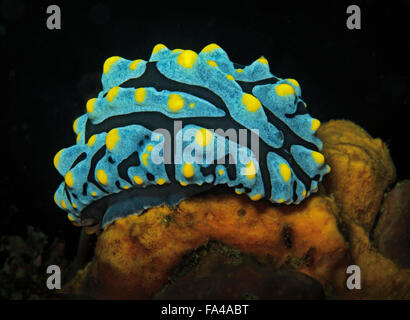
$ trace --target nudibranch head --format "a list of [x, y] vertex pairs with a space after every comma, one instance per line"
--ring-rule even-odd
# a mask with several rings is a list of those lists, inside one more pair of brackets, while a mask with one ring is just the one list
[[296, 80], [278, 78], [270, 73], [268, 60], [262, 56], [246, 67], [231, 62], [226, 52], [216, 44], [207, 45], [198, 53], [191, 50], [170, 49], [159, 43], [154, 48], [149, 60], [129, 60], [116, 56], [107, 59], [103, 67], [101, 93], [86, 103], [86, 113], [74, 121], [73, 128], [77, 136], [75, 145], [58, 151], [53, 163], [64, 179], [57, 190], [54, 198], [57, 205], [68, 213], [68, 218], [76, 225], [105, 225], [124, 216], [141, 213], [148, 208], [164, 204], [174, 205], [184, 199], [219, 185], [231, 187], [239, 194], [246, 193], [252, 200], [267, 199], [274, 203], [297, 204], [317, 190], [318, 184], [330, 169], [321, 153], [322, 143], [315, 134], [321, 122], [311, 117], [301, 96], [301, 88]]

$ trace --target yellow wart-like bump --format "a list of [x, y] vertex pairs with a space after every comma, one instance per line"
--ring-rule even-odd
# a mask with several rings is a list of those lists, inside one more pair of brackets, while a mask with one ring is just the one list
[[137, 90], [136, 88], [135, 95], [135, 99], [138, 103], [142, 103], [144, 100], [146, 95], [146, 91], [145, 88], [138, 88]]
[[299, 87], [300, 87], [300, 86], [297, 80], [293, 79], [286, 79], [294, 85], [294, 86]]
[[191, 50], [185, 50], [179, 54], [177, 58], [177, 61], [182, 67], [187, 68], [192, 68], [192, 67], [195, 62], [197, 57], [197, 53]]
[[168, 101], [168, 106], [171, 111], [176, 112], [180, 110], [184, 105], [184, 101], [182, 97], [178, 94], [170, 94]]
[[185, 177], [186, 178], [191, 178], [194, 174], [194, 168], [192, 164], [187, 162], [187, 163], [184, 164], [182, 170], [183, 174]]
[[108, 102], [113, 102], [113, 100], [118, 93], [119, 89], [119, 88], [120, 87], [116, 86], [112, 88], [108, 91], [106, 98], [107, 97]]
[[314, 132], [315, 131], [319, 128], [321, 124], [319, 120], [315, 119], [312, 120], [311, 128]]
[[129, 66], [129, 69], [134, 70], [136, 69], [138, 65], [142, 60], [143, 59], [138, 59], [133, 61], [132, 61]]
[[268, 60], [264, 57], [259, 57], [261, 58], [257, 59], [257, 61], [263, 64], [268, 64]]
[[96, 175], [97, 179], [101, 184], [106, 185], [108, 181], [108, 179], [107, 175], [104, 170], [100, 169], [98, 170]]
[[261, 199], [262, 198], [262, 194], [256, 194], [250, 197], [252, 201], [253, 200], [256, 201]]
[[245, 174], [249, 180], [254, 179], [256, 174], [256, 169], [255, 165], [253, 161], [249, 161], [246, 166], [245, 169]]
[[134, 182], [139, 185], [141, 185], [143, 183], [143, 179], [140, 177], [136, 175], [136, 176], [133, 177]]
[[106, 136], [106, 146], [108, 150], [112, 151], [116, 145], [119, 139], [119, 134], [118, 129], [111, 129]]
[[121, 58], [122, 57], [116, 56], [115, 56], [108, 58], [104, 63], [103, 68], [103, 72], [104, 74], [108, 73], [108, 72], [113, 64]]
[[255, 112], [261, 107], [261, 103], [260, 102], [257, 98], [250, 94], [245, 93], [244, 95], [243, 93], [242, 101], [245, 106], [246, 106], [247, 110], [251, 112]]
[[149, 158], [149, 154], [147, 153], [143, 153], [142, 156], [142, 161], [145, 167], [146, 166], [148, 165], [147, 159]]
[[324, 164], [325, 160], [323, 154], [320, 153], [315, 151], [312, 151], [312, 158], [319, 164]]
[[92, 135], [89, 139], [87, 143], [88, 146], [90, 147], [95, 144], [96, 138], [97, 137], [94, 133], [94, 135]]
[[294, 89], [291, 85], [284, 83], [276, 86], [275, 89], [276, 93], [280, 96], [287, 96], [293, 94], [295, 94], [295, 90]]
[[86, 104], [86, 109], [88, 113], [92, 113], [94, 110], [94, 106], [96, 99], [97, 98], [91, 98], [93, 99], [89, 99]]
[[213, 136], [211, 132], [207, 129], [205, 128], [201, 128], [196, 132], [195, 139], [198, 145], [202, 146], [206, 146], [213, 140]]
[[207, 63], [209, 65], [212, 67], [218, 67], [218, 64], [214, 61], [212, 60], [208, 60]]
[[166, 180], [162, 178], [160, 178], [157, 180], [157, 184], [159, 185], [163, 185], [164, 184]]
[[77, 126], [79, 118], [77, 118], [73, 123], [73, 129], [74, 133], [78, 134], [77, 133]]
[[74, 184], [74, 180], [72, 176], [72, 172], [70, 171], [69, 170], [65, 176], [65, 182], [68, 187], [72, 188]]
[[168, 48], [164, 45], [160, 43], [156, 45], [155, 45], [153, 49], [152, 54], [154, 54], [164, 49], [166, 49]]
[[62, 152], [64, 149], [64, 148], [62, 149], [56, 153], [55, 157], [54, 155], [53, 163], [56, 169], [58, 169], [59, 159], [60, 161], [60, 156]]
[[209, 53], [215, 50], [220, 48], [221, 47], [214, 43], [212, 43], [204, 47], [201, 51], [204, 52]]
[[291, 171], [288, 165], [284, 163], [283, 163], [281, 164], [280, 165], [280, 172], [282, 177], [285, 182], [288, 182], [290, 178], [291, 174]]

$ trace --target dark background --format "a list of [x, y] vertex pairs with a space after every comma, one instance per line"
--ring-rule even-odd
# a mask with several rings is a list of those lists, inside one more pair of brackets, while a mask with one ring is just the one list
[[[74, 3], [4, 0], [0, 4], [0, 33], [1, 75], [4, 80], [1, 89], [1, 145], [3, 164], [1, 168], [1, 190], [0, 234], [20, 234], [25, 232], [25, 225], [33, 225], [52, 237], [59, 236], [74, 244], [67, 249], [74, 251], [79, 230], [71, 225], [63, 212], [54, 204], [53, 195], [62, 179], [54, 168], [52, 161], [56, 151], [75, 143], [72, 121], [84, 112], [86, 100], [96, 96], [101, 87], [100, 82], [102, 66], [106, 58], [118, 55], [128, 59], [149, 59], [153, 46], [160, 42], [171, 48], [191, 49], [198, 52], [207, 44], [215, 42], [225, 50], [233, 61], [242, 64], [249, 64], [262, 55], [268, 59], [272, 73], [282, 78], [296, 78], [301, 85], [304, 99], [308, 104], [309, 113], [324, 122], [330, 119], [349, 119], [362, 126], [374, 137], [380, 137], [388, 144], [400, 179], [410, 178], [410, 157], [407, 153], [409, 122], [406, 112], [409, 107], [409, 75], [407, 67], [410, 1], [367, 1], [315, 3], [309, 0], [302, 5], [293, 1], [237, 2], [233, 5], [223, 2], [199, 2], [195, 7], [180, 1], [171, 1], [167, 7], [155, 1], [111, 2], [94, 1]], [[359, 4], [362, 14], [362, 30], [348, 30], [346, 26], [346, 9], [349, 4]], [[46, 26], [46, 7], [58, 3], [62, 13], [62, 30], [48, 30]]]

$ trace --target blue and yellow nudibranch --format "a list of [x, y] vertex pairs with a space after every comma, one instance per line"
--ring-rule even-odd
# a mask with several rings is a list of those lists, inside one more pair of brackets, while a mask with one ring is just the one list
[[[75, 145], [58, 151], [54, 158], [54, 165], [64, 178], [55, 194], [54, 200], [58, 206], [68, 212], [68, 219], [79, 225], [105, 225], [130, 214], [139, 214], [148, 208], [165, 204], [174, 206], [182, 200], [218, 185], [226, 185], [239, 194], [246, 193], [252, 200], [267, 199], [274, 203], [297, 204], [317, 190], [318, 184], [330, 169], [321, 153], [322, 143], [315, 134], [320, 125], [320, 121], [308, 115], [299, 84], [295, 79], [282, 79], [271, 75], [267, 59], [262, 57], [245, 67], [231, 62], [226, 52], [216, 44], [210, 44], [197, 53], [191, 50], [173, 49], [158, 43], [154, 48], [149, 60], [129, 60], [116, 56], [108, 58], [103, 65], [102, 92], [86, 103], [87, 113], [74, 120], [73, 129], [77, 136]], [[257, 137], [257, 149], [248, 146], [250, 139]]]

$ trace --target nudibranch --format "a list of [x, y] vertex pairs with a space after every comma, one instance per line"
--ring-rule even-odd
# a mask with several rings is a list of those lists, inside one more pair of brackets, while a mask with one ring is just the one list
[[299, 83], [293, 79], [281, 79], [270, 73], [267, 59], [262, 57], [245, 67], [230, 61], [226, 52], [216, 44], [207, 45], [200, 53], [179, 49], [171, 50], [161, 44], [154, 46], [150, 60], [129, 60], [116, 56], [108, 58], [103, 65], [102, 90], [97, 96], [86, 103], [86, 113], [74, 121], [73, 128], [77, 136], [75, 144], [59, 151], [54, 158], [54, 165], [64, 179], [55, 193], [54, 200], [58, 206], [68, 212], [68, 217], [75, 225], [90, 226], [104, 226], [122, 217], [132, 214], [141, 214], [148, 208], [165, 204], [176, 205], [182, 200], [218, 185], [225, 185], [234, 189], [237, 194], [246, 193], [252, 200], [267, 199], [274, 203], [297, 204], [317, 190], [318, 184], [330, 169], [321, 153], [322, 143], [315, 134], [321, 123], [308, 114]]

